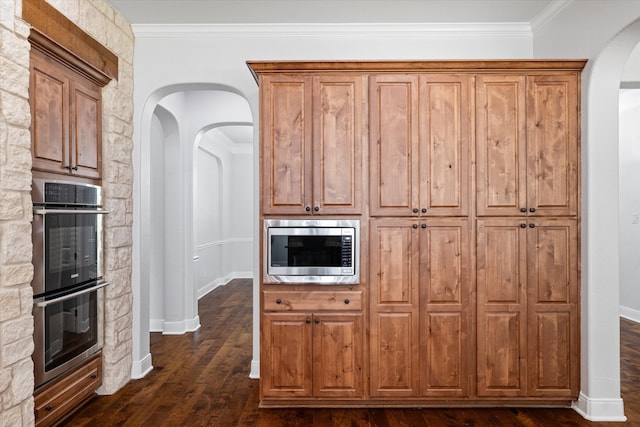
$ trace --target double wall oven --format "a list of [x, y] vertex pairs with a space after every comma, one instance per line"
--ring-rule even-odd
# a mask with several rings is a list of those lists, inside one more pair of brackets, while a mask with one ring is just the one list
[[102, 347], [102, 317], [103, 313], [102, 290], [108, 283], [103, 280], [102, 265], [103, 250], [102, 237], [103, 216], [108, 212], [102, 208], [101, 188], [95, 185], [54, 180], [34, 179], [32, 193], [34, 210], [33, 221], [33, 251], [34, 277], [33, 281], [34, 303], [33, 312], [35, 324], [34, 335], [35, 347], [33, 356], [36, 388], [59, 375], [77, 366], [97, 352]]

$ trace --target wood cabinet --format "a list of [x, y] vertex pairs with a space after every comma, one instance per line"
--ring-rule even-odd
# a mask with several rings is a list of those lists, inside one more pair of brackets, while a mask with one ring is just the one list
[[470, 394], [469, 376], [472, 363], [471, 353], [472, 333], [470, 302], [473, 287], [470, 275], [471, 260], [469, 242], [469, 224], [467, 219], [455, 218], [451, 219], [377, 219], [371, 221], [370, 230], [371, 323], [370, 340], [371, 378], [370, 395], [376, 397], [464, 397]]
[[[249, 64], [260, 85], [261, 127], [261, 218], [347, 215], [361, 220], [361, 283], [349, 289], [365, 296], [346, 307], [333, 287], [318, 286], [283, 288], [262, 284], [261, 399], [262, 406], [385, 405], [569, 405], [579, 394], [580, 188], [580, 74], [586, 60], [527, 61], [473, 61], [253, 62]], [[354, 379], [346, 374], [360, 366], [365, 376]]]
[[[332, 309], [344, 311], [307, 311], [295, 312], [294, 310], [308, 305], [309, 298], [302, 292], [288, 292], [265, 292], [266, 310], [263, 316], [262, 343], [264, 351], [261, 358], [261, 396], [273, 398], [313, 397], [322, 398], [358, 398], [363, 396], [363, 356], [362, 313], [344, 310], [359, 309], [359, 292], [314, 292], [322, 301], [326, 301]], [[333, 297], [325, 298], [326, 294]]]
[[428, 74], [374, 75], [370, 77], [370, 145], [371, 167], [370, 188], [371, 216], [463, 216], [468, 214], [469, 186], [470, 176], [469, 161], [471, 133], [471, 75]]
[[362, 77], [343, 75], [331, 76], [265, 76], [261, 82], [262, 158], [262, 213], [269, 214], [358, 214], [362, 208], [362, 141], [364, 137], [363, 116], [364, 100], [362, 90]]
[[482, 216], [520, 216], [524, 215], [549, 216], [576, 216], [578, 208], [578, 104], [578, 75], [561, 73], [548, 75], [479, 75], [476, 80], [477, 106], [476, 112], [477, 176], [477, 215]]
[[85, 364], [46, 385], [34, 394], [34, 399], [36, 426], [41, 427], [54, 425], [69, 415], [77, 408], [95, 395], [95, 391], [102, 383], [102, 357], [98, 355]]
[[540, 218], [528, 219], [478, 219], [477, 259], [478, 319], [478, 396], [507, 397], [523, 396], [575, 398], [579, 390], [578, 271], [577, 220], [568, 218]]
[[101, 122], [102, 116], [100, 87], [82, 75], [36, 49], [31, 50], [30, 103], [32, 115], [32, 149], [34, 170], [94, 179], [99, 179], [101, 175]]

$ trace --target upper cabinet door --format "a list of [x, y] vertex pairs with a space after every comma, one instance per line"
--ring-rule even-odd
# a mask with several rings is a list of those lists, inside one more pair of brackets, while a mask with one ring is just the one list
[[102, 117], [101, 98], [99, 90], [93, 86], [76, 80], [72, 86], [71, 106], [73, 113], [71, 117], [73, 131], [71, 135], [71, 155], [74, 174], [90, 178], [100, 178], [102, 151], [101, 119]]
[[476, 137], [477, 151], [477, 213], [482, 216], [534, 216], [576, 216], [578, 208], [578, 99], [576, 74], [555, 74], [520, 76], [480, 75], [477, 79]]
[[367, 136], [363, 129], [363, 104], [362, 77], [344, 76], [264, 76], [261, 80], [261, 132], [263, 172], [262, 214], [359, 214], [362, 210], [362, 139]]
[[485, 216], [505, 216], [522, 215], [527, 211], [526, 186], [526, 122], [525, 77], [514, 75], [478, 75], [476, 82], [476, 146], [477, 174], [477, 214]]
[[292, 214], [311, 212], [311, 133], [312, 129], [311, 110], [312, 106], [311, 87], [311, 78], [302, 76], [263, 76], [261, 80], [261, 129], [263, 173], [262, 180], [262, 210], [264, 214]]
[[578, 107], [577, 74], [558, 74], [560, 75], [527, 76], [527, 100], [528, 190], [527, 206], [530, 213], [534, 212], [538, 215], [572, 216], [577, 215], [578, 191]]
[[454, 75], [429, 74], [420, 76], [420, 199], [419, 203], [420, 215], [463, 216], [468, 214], [468, 198], [470, 174], [469, 162], [470, 136], [472, 113], [470, 94], [470, 86], [471, 77], [467, 75]]
[[363, 104], [362, 77], [358, 76], [331, 76], [313, 77], [313, 214], [360, 214], [362, 209], [362, 141], [366, 134], [363, 127]]
[[32, 139], [33, 169], [48, 171], [56, 173], [69, 173], [70, 156], [69, 151], [69, 90], [70, 82], [63, 70], [62, 66], [51, 60], [47, 60], [40, 53], [32, 53], [31, 60], [30, 87], [29, 89], [32, 119]]
[[419, 134], [418, 105], [419, 89], [417, 75], [395, 75], [375, 75], [370, 77], [369, 109], [370, 113], [370, 156], [371, 160], [370, 191], [370, 213], [375, 216], [406, 216], [419, 214], [419, 181], [418, 154]]
[[32, 152], [33, 158], [32, 169], [40, 171], [84, 177], [98, 180], [101, 176], [102, 132], [102, 123], [101, 92], [98, 86], [74, 71], [34, 49], [31, 55], [30, 98], [32, 117]]

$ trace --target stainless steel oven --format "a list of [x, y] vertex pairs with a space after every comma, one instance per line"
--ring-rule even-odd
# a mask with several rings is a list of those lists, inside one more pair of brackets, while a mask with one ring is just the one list
[[34, 179], [32, 193], [34, 210], [33, 225], [33, 254], [34, 276], [33, 282], [34, 302], [33, 312], [35, 325], [34, 335], [35, 347], [33, 356], [36, 388], [81, 363], [99, 350], [102, 345], [103, 324], [102, 289], [109, 284], [103, 280], [102, 265], [103, 251], [102, 234], [103, 217], [108, 212], [102, 208], [101, 187], [89, 184], [54, 180]]

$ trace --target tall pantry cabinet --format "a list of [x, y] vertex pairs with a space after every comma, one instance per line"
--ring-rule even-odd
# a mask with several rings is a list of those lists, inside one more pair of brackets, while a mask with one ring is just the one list
[[384, 405], [569, 405], [579, 393], [580, 98], [580, 75], [585, 60], [515, 61], [307, 62], [249, 62], [260, 87], [261, 147], [261, 221], [266, 218], [355, 218], [361, 221], [361, 283], [349, 286], [261, 284], [261, 406]]
[[477, 99], [476, 113], [477, 193], [477, 280], [478, 396], [559, 396], [574, 397], [578, 391], [579, 364], [576, 358], [579, 350], [578, 315], [578, 217], [579, 102], [578, 93], [579, 78], [576, 73], [559, 72], [552, 74], [527, 74], [521, 75], [493, 74], [478, 76], [476, 83]]

